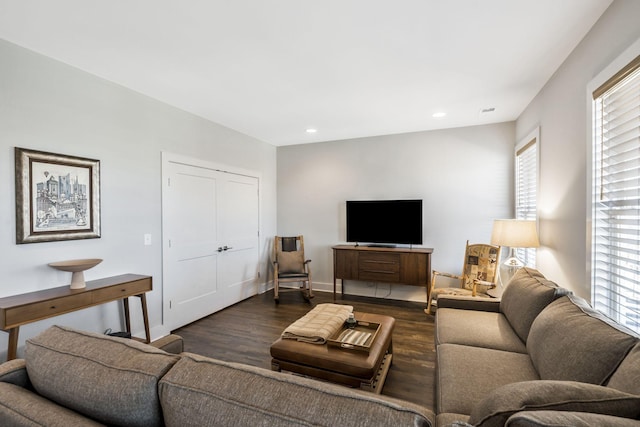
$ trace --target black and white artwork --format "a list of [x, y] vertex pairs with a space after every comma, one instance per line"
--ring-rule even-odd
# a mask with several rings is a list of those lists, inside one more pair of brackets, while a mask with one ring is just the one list
[[99, 161], [91, 159], [24, 149], [16, 147], [16, 240], [18, 244], [53, 241], [93, 238], [100, 237]]

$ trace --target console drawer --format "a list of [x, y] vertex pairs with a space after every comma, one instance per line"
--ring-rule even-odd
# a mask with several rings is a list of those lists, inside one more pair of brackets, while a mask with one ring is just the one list
[[125, 296], [142, 294], [148, 291], [151, 291], [151, 279], [143, 279], [120, 284], [113, 286], [97, 290], [93, 292], [93, 303], [95, 304], [103, 302], [106, 302], [122, 298]]
[[387, 253], [361, 253], [359, 259], [358, 265], [359, 269], [359, 280], [370, 281], [397, 282], [400, 277], [400, 258], [399, 254]]
[[19, 306], [8, 308], [5, 313], [6, 318], [5, 327], [12, 327], [57, 315], [66, 313], [81, 308], [91, 305], [91, 295], [88, 293], [80, 293], [72, 296], [51, 299], [40, 302], [27, 304], [23, 306]]

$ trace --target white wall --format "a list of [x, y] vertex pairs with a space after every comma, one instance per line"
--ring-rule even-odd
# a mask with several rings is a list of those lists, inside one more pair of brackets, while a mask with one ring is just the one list
[[523, 137], [536, 126], [540, 125], [540, 153], [539, 226], [541, 246], [538, 252], [538, 268], [550, 279], [570, 289], [583, 298], [590, 300], [590, 280], [587, 273], [587, 210], [589, 184], [587, 180], [587, 153], [590, 148], [586, 133], [590, 122], [587, 112], [587, 84], [616, 57], [640, 37], [640, 2], [632, 0], [616, 0], [553, 76], [516, 122], [516, 132], [518, 139]]
[[[424, 200], [424, 247], [433, 247], [432, 268], [446, 272], [459, 273], [462, 265], [465, 241], [489, 242], [493, 219], [512, 217], [513, 163], [515, 136], [513, 122], [492, 125], [365, 138], [278, 148], [278, 234], [283, 235], [304, 234], [307, 258], [312, 258], [313, 286], [326, 289], [333, 287], [332, 246], [345, 242], [345, 199], [403, 199], [416, 198]], [[348, 293], [420, 301], [426, 301], [425, 288], [354, 282], [348, 282]]]
[[[0, 202], [0, 271], [0, 297], [64, 285], [70, 283], [70, 273], [59, 272], [47, 266], [49, 262], [80, 258], [104, 258], [103, 263], [84, 273], [87, 280], [127, 273], [153, 275], [154, 291], [147, 296], [152, 335], [167, 333], [162, 328], [161, 151], [167, 151], [261, 173], [262, 265], [262, 278], [267, 277], [270, 239], [276, 229], [276, 149], [272, 146], [40, 55], [0, 40]], [[15, 245], [15, 226], [14, 150], [15, 146], [96, 159], [101, 161], [102, 237], [97, 239]], [[100, 332], [108, 328], [119, 330], [122, 326], [119, 306], [116, 302], [21, 327], [20, 344], [50, 324], [58, 323]], [[137, 299], [132, 299], [132, 318], [134, 333], [140, 334], [143, 329]], [[4, 355], [8, 335], [0, 332], [0, 353]], [[152, 246], [143, 246], [144, 233], [152, 234]]]

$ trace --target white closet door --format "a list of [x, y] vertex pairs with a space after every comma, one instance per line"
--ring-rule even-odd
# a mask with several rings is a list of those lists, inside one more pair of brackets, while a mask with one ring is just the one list
[[163, 303], [164, 325], [171, 330], [199, 319], [257, 293], [257, 281], [259, 258], [259, 211], [258, 178], [224, 172], [200, 165], [190, 165], [183, 162], [163, 161]]
[[224, 295], [225, 307], [233, 304], [255, 294], [254, 288], [258, 278], [258, 265], [259, 251], [258, 178], [226, 173], [222, 178], [223, 183], [219, 197], [220, 202], [218, 211], [220, 220], [219, 240], [224, 246], [219, 258], [218, 284]]

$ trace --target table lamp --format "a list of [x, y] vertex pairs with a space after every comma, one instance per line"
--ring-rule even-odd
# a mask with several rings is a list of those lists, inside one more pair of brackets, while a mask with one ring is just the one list
[[491, 238], [491, 244], [509, 247], [510, 249], [509, 256], [503, 265], [513, 268], [522, 268], [525, 264], [517, 256], [515, 248], [536, 248], [540, 246], [536, 228], [536, 221], [532, 220], [504, 219], [496, 219], [494, 223]]

